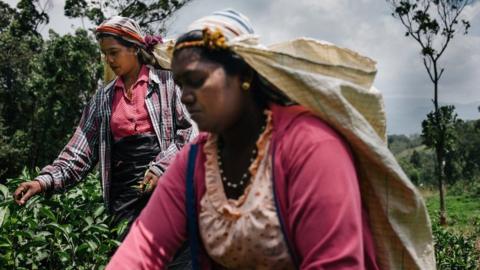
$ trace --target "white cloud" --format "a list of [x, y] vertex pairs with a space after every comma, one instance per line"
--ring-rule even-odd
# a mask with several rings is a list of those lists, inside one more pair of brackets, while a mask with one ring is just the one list
[[471, 5], [465, 7], [464, 11], [462, 12], [463, 18], [470, 21], [475, 19], [480, 13], [480, 1], [477, 1]]

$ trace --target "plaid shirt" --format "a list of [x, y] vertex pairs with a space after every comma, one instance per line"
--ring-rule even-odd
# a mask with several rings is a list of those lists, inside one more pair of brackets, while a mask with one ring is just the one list
[[[111, 148], [112, 140], [110, 124], [111, 110], [115, 80], [106, 86], [99, 89], [84, 110], [79, 124], [69, 142], [61, 152], [56, 160], [50, 165], [43, 168], [36, 180], [38, 180], [47, 192], [61, 192], [81, 181], [96, 165], [100, 160], [100, 167], [103, 195], [106, 206], [110, 207], [111, 159]], [[147, 94], [145, 98], [146, 105], [157, 137], [159, 141], [161, 151], [154, 161], [150, 163], [149, 170], [160, 176], [166, 169], [172, 157], [189, 141], [196, 136], [197, 130], [192, 126], [190, 118], [185, 108], [180, 101], [180, 90], [174, 83], [170, 72], [150, 68]]]

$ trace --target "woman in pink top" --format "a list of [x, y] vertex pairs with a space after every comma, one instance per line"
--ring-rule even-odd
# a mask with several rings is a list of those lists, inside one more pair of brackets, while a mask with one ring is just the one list
[[171, 159], [195, 133], [185, 108], [180, 101], [180, 91], [174, 83], [170, 72], [162, 68], [152, 53], [154, 46], [161, 41], [160, 37], [143, 36], [135, 20], [115, 15], [96, 28], [96, 36], [102, 53], [106, 62], [117, 76], [114, 80], [99, 89], [84, 110], [82, 118], [72, 138], [53, 163], [43, 168], [39, 176], [33, 181], [22, 183], [15, 192], [15, 198], [18, 204], [23, 205], [34, 195], [43, 192], [61, 192], [81, 181], [99, 162], [101, 174], [103, 197], [109, 213], [113, 215], [112, 227], [124, 220], [128, 221], [129, 226], [145, 206], [159, 178], [165, 171]]
[[261, 77], [241, 58], [226, 48], [225, 42], [236, 37], [254, 33], [247, 18], [232, 10], [224, 10], [196, 21], [176, 42], [172, 62], [172, 70], [175, 80], [182, 90], [182, 101], [202, 132], [193, 143], [182, 149], [164, 175], [148, 204], [133, 225], [130, 232], [108, 265], [106, 269], [164, 269], [182, 243], [188, 238], [191, 247], [194, 269], [378, 269], [368, 221], [363, 211], [354, 161], [347, 143], [330, 127], [303, 107], [292, 103], [287, 97]]

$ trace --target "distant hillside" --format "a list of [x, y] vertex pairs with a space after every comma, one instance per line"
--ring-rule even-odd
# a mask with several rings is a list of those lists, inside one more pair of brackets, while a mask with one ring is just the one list
[[433, 151], [429, 149], [423, 144], [419, 134], [409, 135], [410, 136], [402, 135], [388, 135], [388, 144], [389, 148], [394, 155], [404, 171], [415, 185], [434, 184], [434, 164]]
[[398, 158], [403, 152], [408, 151], [413, 151], [413, 149], [415, 149], [419, 147], [424, 147], [423, 143], [422, 145], [422, 140], [419, 134], [416, 134], [412, 135], [388, 135], [388, 146], [392, 153]]

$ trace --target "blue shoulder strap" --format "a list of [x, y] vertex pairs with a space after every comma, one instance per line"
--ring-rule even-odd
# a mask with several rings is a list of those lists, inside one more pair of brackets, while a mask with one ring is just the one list
[[194, 180], [195, 162], [198, 150], [198, 145], [192, 144], [189, 152], [188, 159], [187, 171], [186, 184], [186, 200], [188, 239], [189, 242], [192, 261], [192, 270], [199, 270], [198, 251], [198, 235], [197, 231], [198, 225], [197, 217], [195, 191]]
[[[272, 166], [272, 177], [273, 195], [276, 209], [277, 217], [278, 215], [281, 230], [287, 245], [287, 248], [291, 258], [292, 258], [295, 268], [295, 269], [299, 269], [300, 264], [299, 263], [298, 257], [293, 246], [289, 237], [286, 231], [286, 226], [285, 221], [280, 211], [280, 203], [278, 197], [276, 186], [275, 171], [275, 166]], [[275, 159], [275, 141], [272, 140], [272, 145], [271, 143], [272, 151], [272, 163]]]

